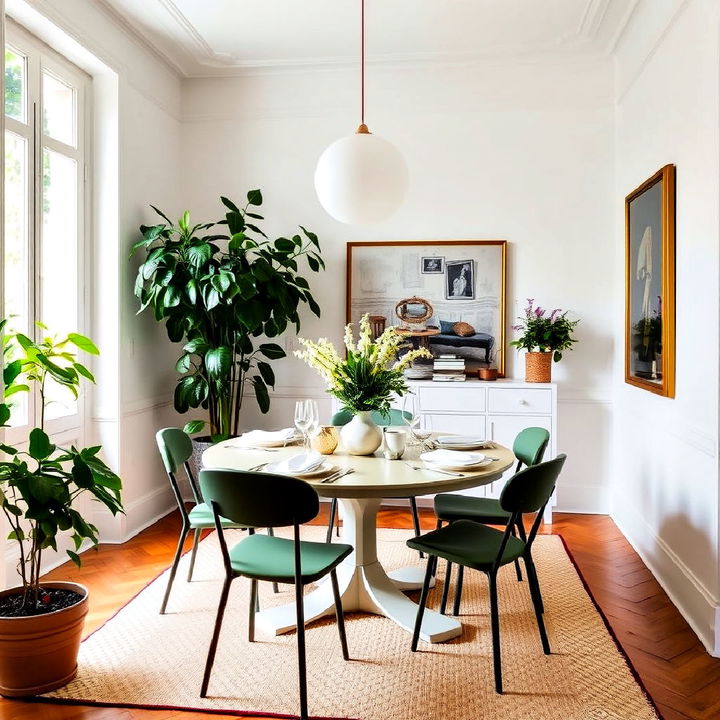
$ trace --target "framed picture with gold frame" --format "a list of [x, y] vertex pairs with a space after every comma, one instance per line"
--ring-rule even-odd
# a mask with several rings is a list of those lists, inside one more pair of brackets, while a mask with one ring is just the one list
[[[414, 343], [427, 346], [434, 356], [452, 354], [465, 358], [466, 372], [472, 372], [482, 367], [496, 367], [500, 376], [505, 376], [505, 307], [507, 242], [503, 240], [445, 240], [430, 241], [351, 242], [347, 244], [346, 322], [356, 322], [367, 312], [381, 328], [402, 324], [395, 311], [397, 303], [405, 298], [419, 298], [434, 308], [432, 317], [425, 319], [422, 332], [411, 338]], [[427, 272], [425, 261], [432, 256], [444, 258], [441, 272]], [[411, 336], [413, 328], [403, 328]]]
[[625, 382], [665, 397], [674, 397], [675, 393], [675, 165], [666, 165], [625, 198], [626, 238], [626, 317], [625, 340]]

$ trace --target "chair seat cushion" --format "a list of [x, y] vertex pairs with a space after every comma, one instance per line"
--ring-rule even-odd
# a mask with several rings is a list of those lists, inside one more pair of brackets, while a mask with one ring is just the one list
[[[195, 505], [189, 512], [188, 515], [190, 522], [192, 528], [198, 529], [215, 528], [214, 516], [212, 508], [205, 503]], [[227, 528], [239, 528], [240, 526], [224, 518], [221, 518], [221, 526]]]
[[[294, 541], [282, 538], [255, 534], [242, 540], [229, 551], [232, 569], [239, 574], [256, 579], [290, 583], [295, 581]], [[302, 579], [303, 583], [312, 582], [322, 577], [335, 567], [353, 551], [352, 545], [334, 544], [300, 541]]]
[[[473, 521], [459, 520], [440, 529], [406, 541], [410, 548], [428, 553], [474, 569], [487, 570], [492, 566], [499, 552], [504, 532]], [[510, 536], [504, 550], [501, 565], [512, 562], [523, 554], [525, 544], [517, 538]]]
[[434, 509], [438, 519], [450, 522], [462, 519], [467, 519], [488, 524], [506, 525], [510, 518], [510, 513], [502, 509], [499, 500], [492, 498], [478, 498], [455, 494], [438, 494], [434, 500]]

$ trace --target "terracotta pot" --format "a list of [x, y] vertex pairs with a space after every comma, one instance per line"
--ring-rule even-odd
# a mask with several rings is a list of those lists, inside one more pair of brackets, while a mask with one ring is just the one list
[[[88, 591], [84, 586], [70, 582], [42, 582], [43, 588], [71, 590], [83, 596], [81, 601], [69, 607], [42, 615], [26, 617], [0, 617], [0, 694], [7, 697], [31, 696], [47, 692], [60, 687], [73, 680], [77, 672], [77, 658], [85, 619], [88, 609]], [[0, 592], [0, 598], [20, 592], [22, 588], [13, 588]]]
[[480, 380], [487, 381], [493, 381], [497, 380], [498, 374], [497, 368], [478, 368], [478, 376]]
[[547, 383], [551, 382], [552, 352], [527, 352], [525, 357], [526, 367], [526, 373], [525, 378], [526, 382], [539, 383]]

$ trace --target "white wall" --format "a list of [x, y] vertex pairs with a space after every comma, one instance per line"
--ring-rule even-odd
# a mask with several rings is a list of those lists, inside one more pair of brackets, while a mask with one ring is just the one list
[[[367, 120], [371, 130], [395, 142], [408, 161], [411, 183], [407, 201], [397, 215], [377, 226], [349, 227], [335, 222], [320, 207], [313, 189], [313, 169], [322, 150], [337, 137], [354, 131], [358, 123], [358, 79], [355, 71], [322, 69], [231, 78], [186, 80], [183, 89], [183, 146], [189, 148], [182, 195], [193, 213], [203, 220], [220, 216], [219, 194], [242, 198], [247, 188], [263, 188], [267, 229], [280, 235], [300, 222], [319, 234], [328, 266], [325, 274], [312, 283], [323, 312], [321, 321], [305, 315], [302, 334], [313, 338], [324, 334], [340, 342], [345, 314], [345, 242], [355, 240], [452, 239], [507, 239], [509, 243], [507, 330], [530, 296], [548, 307], [566, 307], [580, 319], [578, 348], [553, 370], [560, 384], [559, 447], [571, 454], [559, 493], [560, 507], [570, 510], [605, 511], [613, 337], [607, 303], [614, 286], [615, 259], [612, 216], [613, 160], [613, 92], [611, 64], [530, 64], [399, 68], [370, 66], [367, 78]], [[276, 363], [279, 381], [270, 416], [258, 419], [251, 398], [246, 415], [248, 424], [278, 425], [292, 417], [290, 407], [296, 395], [322, 394], [322, 383], [295, 358]], [[507, 364], [509, 376], [523, 377], [524, 366], [511, 349]]]
[[617, 51], [617, 122], [615, 210], [615, 264], [623, 268], [624, 196], [668, 162], [677, 165], [676, 399], [662, 398], [623, 383], [623, 276], [619, 271], [614, 291], [615, 378], [614, 487], [612, 515], [710, 650], [720, 653], [720, 582], [718, 576], [718, 282], [720, 222], [718, 213], [720, 130], [720, 9], [714, 0], [654, 0], [640, 5]]

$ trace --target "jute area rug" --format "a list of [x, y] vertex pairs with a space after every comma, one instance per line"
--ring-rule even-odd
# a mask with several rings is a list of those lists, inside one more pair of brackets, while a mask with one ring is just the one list
[[[658, 717], [615, 644], [558, 536], [539, 536], [534, 549], [546, 608], [545, 619], [553, 655], [543, 656], [526, 582], [517, 582], [512, 564], [501, 571], [499, 585], [501, 634], [505, 695], [494, 693], [489, 610], [485, 575], [469, 571], [465, 575], [462, 609], [463, 635], [451, 642], [430, 645], [421, 641], [418, 654], [410, 651], [410, 635], [384, 617], [350, 613], [346, 619], [351, 662], [343, 661], [334, 618], [313, 623], [307, 630], [307, 651], [309, 706], [312, 716], [369, 720], [413, 720], [502, 718], [508, 720], [652, 720]], [[292, 715], [298, 712], [296, 633], [275, 637], [257, 633], [255, 644], [247, 642], [248, 579], [234, 580], [207, 699], [198, 696], [223, 575], [222, 563], [215, 533], [200, 544], [193, 583], [186, 582], [188, 555], [181, 562], [166, 615], [157, 614], [168, 573], [156, 579], [82, 645], [77, 680], [46, 699], [126, 706], [195, 709], [245, 714]], [[405, 544], [410, 531], [380, 530], [379, 554], [387, 570], [422, 562]], [[261, 606], [292, 602], [292, 588], [274, 595], [269, 584], [261, 584]], [[431, 592], [429, 607], [437, 607], [442, 589], [444, 561], [436, 588]], [[306, 539], [322, 540], [324, 528], [303, 528]], [[243, 535], [232, 530], [227, 537], [233, 543]]]

